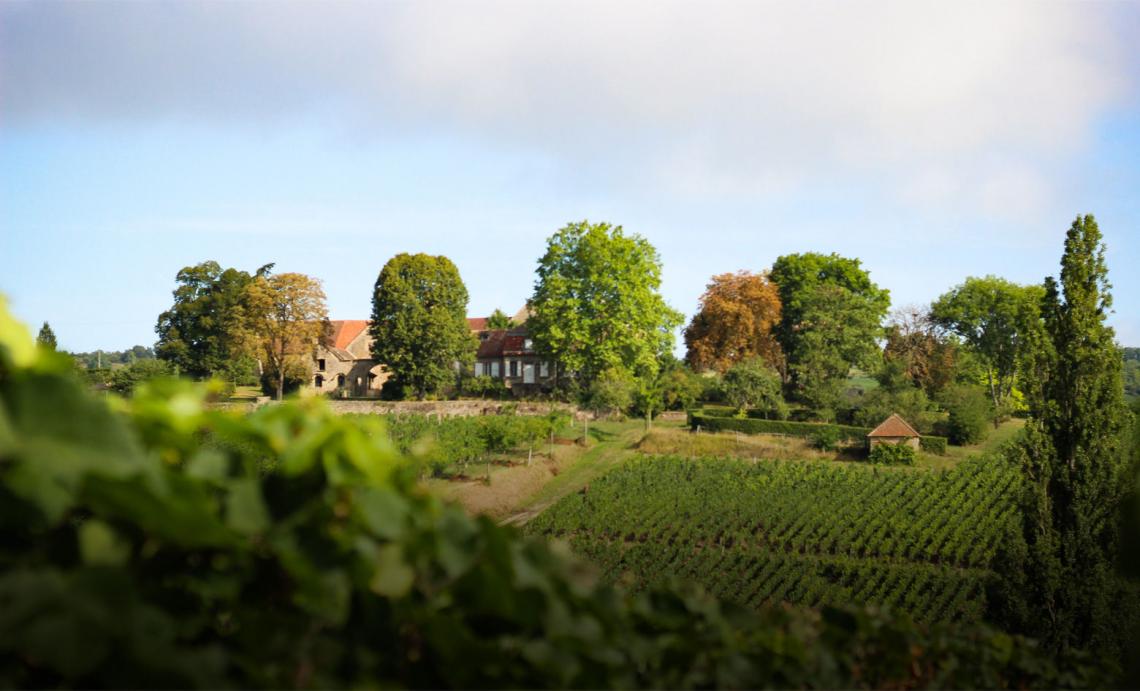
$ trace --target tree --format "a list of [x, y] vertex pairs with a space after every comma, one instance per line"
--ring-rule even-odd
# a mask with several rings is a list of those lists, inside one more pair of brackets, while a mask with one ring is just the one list
[[767, 419], [787, 419], [788, 410], [781, 393], [781, 383], [779, 375], [761, 358], [755, 357], [733, 365], [723, 376], [721, 387], [724, 400], [741, 412], [750, 409], [756, 409]]
[[457, 368], [465, 371], [473, 360], [477, 343], [466, 322], [468, 293], [456, 267], [447, 257], [402, 253], [390, 259], [382, 269], [375, 284], [370, 332], [373, 338], [372, 355], [391, 370], [393, 376], [385, 386], [397, 391], [400, 397], [413, 396], [420, 399], [437, 392], [457, 378]]
[[328, 331], [325, 297], [320, 281], [300, 273], [270, 274], [259, 272], [246, 287], [244, 315], [243, 342], [247, 350], [263, 360], [267, 374], [274, 382], [276, 400], [282, 400], [287, 376], [292, 372], [304, 372], [306, 377], [317, 346]]
[[620, 226], [585, 221], [569, 224], [548, 239], [546, 252], [539, 261], [534, 293], [528, 304], [532, 313], [526, 324], [537, 350], [557, 363], [559, 376], [569, 375], [585, 391], [604, 370], [621, 369], [639, 378], [653, 378], [658, 370], [658, 357], [672, 348], [674, 329], [681, 324], [682, 316], [667, 305], [660, 294], [661, 264], [658, 253], [648, 241], [636, 234], [626, 235]]
[[48, 322], [45, 321], [38, 333], [36, 341], [39, 346], [53, 351], [57, 350], [57, 340], [55, 335]]
[[986, 380], [995, 409], [1000, 410], [1013, 389], [1016, 374], [1039, 322], [1042, 286], [1022, 286], [994, 276], [981, 278], [971, 277], [939, 298], [931, 307], [931, 318], [936, 324], [957, 334], [982, 360], [986, 369]]
[[613, 368], [603, 372], [595, 378], [587, 392], [586, 404], [598, 415], [609, 415], [622, 413], [629, 409], [634, 402], [634, 398], [638, 391], [638, 383], [625, 369]]
[[500, 309], [496, 308], [492, 314], [487, 319], [487, 329], [499, 330], [510, 329], [516, 326], [514, 321]]
[[770, 366], [781, 368], [783, 364], [782, 351], [773, 331], [780, 319], [780, 299], [776, 286], [770, 282], [767, 275], [741, 271], [714, 276], [700, 300], [698, 310], [684, 334], [689, 364], [698, 371], [714, 369], [722, 373], [735, 363], [757, 356], [762, 357]]
[[178, 287], [173, 291], [174, 305], [160, 315], [156, 327], [159, 339], [155, 349], [157, 357], [176, 367], [180, 372], [201, 380], [223, 371], [238, 357], [248, 318], [245, 313], [247, 290], [254, 278], [267, 276], [274, 265], [263, 266], [254, 275], [232, 268], [222, 269], [217, 262], [209, 261], [183, 268], [176, 276]]
[[819, 412], [824, 412], [836, 404], [844, 380], [852, 367], [859, 366], [870, 369], [880, 352], [876, 341], [882, 334], [881, 324], [889, 306], [889, 291], [878, 287], [858, 260], [831, 254], [806, 253], [781, 256], [776, 259], [769, 277], [777, 285], [781, 306], [781, 318], [774, 331], [787, 363], [786, 381], [791, 392]]
[[109, 379], [109, 387], [116, 392], [124, 396], [132, 396], [140, 384], [157, 378], [172, 375], [170, 365], [164, 361], [153, 359], [142, 359], [111, 371]]
[[1135, 606], [1134, 591], [1120, 587], [1114, 569], [1120, 550], [1117, 515], [1127, 491], [1127, 447], [1123, 435], [1130, 421], [1122, 390], [1122, 362], [1112, 328], [1104, 323], [1112, 305], [1104, 245], [1093, 216], [1078, 217], [1067, 232], [1059, 283], [1051, 276], [1044, 281], [1041, 337], [1033, 344], [1031, 376], [1026, 376], [1031, 415], [1026, 436], [1015, 451], [1026, 479], [1021, 541], [1012, 543], [998, 572], [1008, 574], [1003, 597], [998, 601], [1008, 624], [1039, 637], [1054, 651], [1085, 648], [1121, 654], [1121, 639], [1136, 622], [1128, 621], [1129, 601]]
[[986, 392], [976, 385], [960, 384], [952, 384], [940, 393], [939, 401], [948, 413], [948, 427], [947, 434], [950, 443], [958, 445], [974, 444], [983, 440], [989, 431], [989, 422], [993, 416], [992, 404]]
[[954, 380], [958, 348], [955, 342], [939, 333], [938, 326], [931, 317], [929, 309], [912, 306], [894, 312], [885, 330], [886, 342], [883, 353], [885, 364], [898, 366], [900, 372], [916, 386], [922, 388], [929, 397], [933, 397]]

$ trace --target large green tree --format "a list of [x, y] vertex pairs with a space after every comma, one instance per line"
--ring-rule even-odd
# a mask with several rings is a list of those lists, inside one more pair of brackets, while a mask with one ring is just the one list
[[1112, 328], [1105, 323], [1112, 304], [1104, 244], [1093, 216], [1078, 217], [1067, 232], [1059, 283], [1051, 277], [1045, 280], [1041, 312], [1043, 324], [1041, 337], [1034, 345], [1031, 374], [1025, 381], [1032, 416], [1026, 437], [1016, 451], [1026, 477], [1022, 538], [1011, 543], [1009, 554], [1018, 561], [1001, 569], [1007, 575], [1004, 613], [1016, 627], [1043, 639], [1054, 650], [1086, 648], [1119, 654], [1121, 639], [1136, 622], [1128, 620], [1129, 602], [1135, 617], [1135, 598], [1126, 598], [1114, 569], [1120, 547], [1116, 514], [1127, 491], [1127, 443], [1123, 436], [1131, 418], [1123, 399], [1121, 372], [1122, 362]]
[[661, 261], [655, 248], [639, 234], [626, 234], [620, 226], [583, 221], [565, 226], [548, 239], [546, 252], [539, 261], [534, 293], [529, 303], [532, 314], [526, 325], [537, 349], [557, 362], [559, 376], [568, 375], [586, 390], [603, 371], [622, 370], [642, 379], [654, 379], [660, 355], [672, 349], [675, 328], [682, 323], [682, 315], [667, 305], [659, 292], [661, 280]]
[[832, 254], [805, 253], [781, 256], [775, 261], [769, 277], [777, 286], [782, 306], [781, 319], [774, 330], [787, 362], [787, 382], [791, 392], [818, 410], [830, 409], [837, 401], [843, 381], [852, 367], [870, 367], [879, 355], [877, 340], [882, 334], [882, 323], [890, 304], [889, 291], [877, 287], [859, 260]]
[[174, 304], [159, 316], [156, 331], [159, 337], [155, 350], [156, 356], [176, 367], [181, 373], [196, 378], [204, 378], [228, 371], [240, 357], [240, 338], [247, 320], [245, 309], [248, 287], [256, 276], [267, 276], [273, 265], [265, 265], [253, 275], [233, 268], [223, 269], [217, 262], [207, 261], [194, 266], [185, 267], [176, 275], [177, 287], [173, 292]]
[[1022, 286], [995, 276], [987, 276], [983, 278], [970, 277], [962, 284], [951, 289], [931, 305], [931, 318], [936, 324], [958, 335], [980, 358], [986, 369], [986, 381], [994, 406], [999, 409], [1013, 391], [1017, 372], [1040, 324], [1040, 308], [1043, 290], [1039, 285]]
[[457, 379], [457, 366], [465, 370], [473, 360], [478, 343], [470, 332], [466, 319], [468, 292], [454, 263], [448, 257], [401, 253], [387, 262], [375, 283], [370, 333], [373, 338], [372, 355], [393, 373], [385, 387], [395, 389], [401, 397], [413, 396], [418, 398], [437, 393]]

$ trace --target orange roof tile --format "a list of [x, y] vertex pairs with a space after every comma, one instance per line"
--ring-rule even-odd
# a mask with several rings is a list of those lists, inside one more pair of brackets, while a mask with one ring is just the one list
[[354, 340], [369, 326], [369, 320], [334, 320], [329, 322], [332, 326], [332, 343], [333, 347], [341, 349], [346, 349], [350, 343]]
[[920, 437], [921, 435], [908, 423], [896, 413], [889, 417], [866, 436], [871, 437], [889, 437], [893, 438], [904, 437]]

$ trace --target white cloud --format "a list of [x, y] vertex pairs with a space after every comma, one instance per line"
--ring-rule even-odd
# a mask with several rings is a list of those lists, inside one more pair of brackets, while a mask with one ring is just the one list
[[780, 193], [825, 176], [881, 177], [887, 191], [918, 204], [973, 204], [989, 212], [1032, 214], [1048, 202], [1052, 180], [1028, 169], [1026, 161], [1060, 162], [1083, 148], [1098, 117], [1126, 98], [1134, 87], [1114, 23], [1122, 10], [1111, 5], [1034, 3], [820, 2], [774, 3], [593, 3], [247, 4], [225, 3], [8, 4], [0, 10], [0, 111], [7, 121], [201, 119], [258, 126], [284, 117], [335, 116], [360, 133], [398, 129], [442, 131], [550, 154], [576, 167], [599, 161], [682, 193], [698, 196]]

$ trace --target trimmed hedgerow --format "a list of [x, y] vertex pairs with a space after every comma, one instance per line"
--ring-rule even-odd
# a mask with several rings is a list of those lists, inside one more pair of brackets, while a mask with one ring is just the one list
[[689, 415], [689, 424], [692, 429], [699, 427], [706, 431], [736, 431], [751, 434], [775, 434], [811, 438], [824, 432], [841, 440], [862, 442], [871, 430], [867, 428], [826, 423], [814, 423], [713, 416], [701, 411], [692, 411]]
[[946, 453], [948, 441], [946, 437], [930, 435], [923, 435], [920, 439], [920, 446], [922, 450], [930, 453], [942, 455]]

